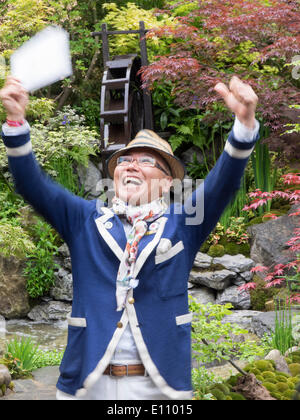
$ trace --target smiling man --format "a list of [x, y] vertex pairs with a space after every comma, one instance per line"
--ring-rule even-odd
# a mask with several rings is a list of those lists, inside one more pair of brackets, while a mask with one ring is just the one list
[[[110, 206], [98, 200], [88, 201], [73, 195], [46, 176], [35, 160], [30, 141], [30, 128], [25, 119], [25, 110], [29, 96], [18, 81], [10, 76], [0, 93], [0, 97], [7, 112], [7, 121], [3, 124], [2, 135], [17, 190], [60, 234], [69, 247], [72, 261], [73, 289], [72, 312], [68, 318], [68, 342], [61, 366], [57, 387], [57, 399], [96, 399], [133, 400], [188, 399], [192, 398], [191, 373], [191, 327], [192, 315], [189, 311], [187, 287], [190, 271], [199, 248], [216, 224], [224, 209], [238, 188], [245, 166], [258, 138], [259, 125], [255, 118], [255, 111], [258, 98], [250, 86], [234, 76], [228, 87], [220, 82], [215, 89], [223, 98], [228, 107], [237, 116], [223, 152], [205, 180], [178, 209], [178, 204], [167, 205], [164, 199], [174, 181], [184, 179], [184, 168], [180, 161], [175, 157], [169, 144], [152, 131], [143, 130], [124, 148], [114, 153], [108, 161], [108, 171], [114, 182], [115, 195]], [[187, 216], [196, 215], [199, 205], [204, 207], [203, 217], [193, 223], [187, 223]]]

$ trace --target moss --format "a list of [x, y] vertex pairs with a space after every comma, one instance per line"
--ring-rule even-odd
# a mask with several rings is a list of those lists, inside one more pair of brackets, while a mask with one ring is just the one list
[[260, 217], [256, 217], [252, 219], [248, 222], [246, 226], [248, 227], [253, 225], [262, 223], [262, 216], [258, 216]]
[[276, 392], [276, 385], [274, 383], [268, 382], [263, 382], [262, 384], [268, 391], [272, 392]]
[[277, 382], [281, 382], [286, 383], [288, 379], [288, 378], [280, 373], [277, 373], [276, 376], [276, 380]]
[[300, 363], [300, 350], [298, 350], [294, 352], [289, 355], [289, 357], [290, 357], [292, 361], [291, 363]]
[[289, 388], [288, 384], [285, 382], [279, 382], [274, 386], [276, 387], [276, 391], [282, 393], [288, 390]]
[[230, 376], [226, 382], [226, 384], [228, 384], [230, 386], [235, 386], [237, 383], [238, 376], [236, 375], [234, 376]]
[[284, 397], [290, 400], [292, 400], [295, 395], [296, 391], [295, 393], [295, 390], [287, 389], [289, 390], [286, 390], [283, 394]]
[[264, 379], [275, 379], [275, 373], [270, 371], [265, 371], [261, 373], [263, 374], [262, 375]]
[[289, 365], [288, 366], [291, 372], [292, 376], [295, 376], [300, 375], [300, 364], [298, 363], [293, 363]]
[[246, 400], [246, 398], [241, 394], [233, 392], [230, 392], [229, 396], [233, 399], [231, 400]]
[[213, 389], [219, 389], [223, 394], [228, 395], [230, 393], [230, 389], [229, 388], [226, 384], [222, 383], [217, 383], [219, 384], [214, 385]]
[[209, 392], [218, 400], [225, 400], [226, 398], [225, 394], [218, 389], [211, 389]]
[[249, 256], [250, 254], [250, 247], [249, 243], [246, 243], [238, 244], [234, 242], [227, 242], [225, 243], [227, 244], [223, 245], [225, 249], [225, 253], [231, 255], [244, 254], [242, 255]]
[[215, 245], [211, 245], [208, 251], [208, 255], [212, 257], [222, 257], [225, 253], [225, 249], [223, 245], [217, 244]]
[[299, 378], [296, 376], [294, 377], [292, 377], [288, 378], [287, 383], [295, 388], [295, 387], [298, 383], [299, 382]]
[[260, 372], [269, 371], [274, 371], [274, 361], [270, 360], [258, 360], [253, 363], [253, 364]]

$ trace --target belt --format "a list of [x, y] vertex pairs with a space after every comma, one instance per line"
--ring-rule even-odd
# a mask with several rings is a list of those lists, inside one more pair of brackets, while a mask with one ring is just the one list
[[109, 364], [103, 373], [104, 375], [117, 376], [134, 376], [138, 375], [139, 376], [147, 376], [147, 373], [143, 364], [120, 365], [115, 365]]

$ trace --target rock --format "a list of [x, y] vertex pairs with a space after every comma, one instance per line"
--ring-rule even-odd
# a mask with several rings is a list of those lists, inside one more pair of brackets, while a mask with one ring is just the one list
[[239, 287], [234, 285], [227, 288], [223, 291], [218, 293], [217, 296], [216, 303], [219, 304], [223, 305], [227, 303], [231, 303], [233, 305], [234, 309], [250, 309], [251, 305], [250, 296], [249, 292], [245, 291], [239, 291]]
[[199, 304], [215, 303], [215, 295], [212, 289], [205, 287], [199, 287], [190, 290], [189, 293]]
[[59, 300], [72, 301], [73, 299], [73, 283], [72, 274], [67, 272], [65, 269], [61, 268], [56, 275], [55, 282], [54, 286], [50, 289], [50, 296], [54, 298], [55, 300]]
[[68, 247], [66, 243], [63, 243], [58, 249], [59, 254], [60, 254], [65, 258], [70, 258], [70, 252]]
[[264, 313], [259, 311], [245, 310], [235, 310], [229, 315], [224, 316], [223, 320], [222, 318], [222, 323], [230, 323], [239, 325], [241, 328], [246, 329], [251, 333], [255, 333], [255, 330], [253, 326], [253, 318], [257, 317], [261, 314]]
[[247, 271], [249, 271], [255, 264], [253, 260], [249, 258], [247, 258], [243, 255], [242, 254], [232, 255], [225, 254], [224, 256], [220, 257], [215, 257], [212, 264], [215, 265], [221, 265], [226, 269], [232, 271], [236, 273], [241, 273]]
[[1, 364], [0, 365], [0, 388], [3, 385], [8, 386], [11, 382], [11, 377], [10, 373], [8, 369], [5, 365]]
[[78, 166], [77, 170], [81, 185], [84, 186], [84, 191], [94, 198], [99, 196], [99, 192], [96, 187], [98, 182], [102, 179], [102, 175], [99, 169], [90, 161], [88, 163], [88, 167], [81, 166], [83, 165]]
[[199, 251], [196, 255], [194, 262], [194, 267], [201, 268], [206, 268], [210, 267], [212, 262], [213, 258], [211, 257], [207, 254], [200, 252]]
[[[287, 214], [274, 220], [251, 226], [247, 229], [250, 235], [251, 249], [250, 253], [251, 257], [255, 262], [268, 267], [271, 267], [278, 263], [286, 264], [291, 261], [295, 256], [285, 243], [293, 236], [294, 229], [299, 225], [300, 220], [300, 216], [289, 217]], [[299, 205], [294, 205], [289, 212], [290, 213], [295, 212]]]
[[43, 321], [62, 320], [66, 320], [67, 316], [71, 311], [71, 304], [63, 302], [57, 301], [51, 301], [49, 302], [43, 302], [35, 307], [29, 312], [27, 316], [32, 320], [37, 321]]
[[199, 286], [204, 286], [209, 287], [213, 289], [219, 290], [223, 290], [230, 285], [231, 279], [236, 278], [236, 273], [228, 270], [206, 271], [198, 271], [191, 269], [189, 281]]
[[21, 318], [27, 315], [30, 309], [29, 302], [29, 296], [26, 287], [26, 280], [23, 275], [24, 265], [24, 261], [17, 259], [14, 257], [5, 258], [0, 255], [0, 315], [1, 315], [8, 319], [15, 318]]
[[279, 350], [275, 349], [273, 349], [273, 350], [269, 352], [267, 356], [264, 358], [267, 360], [273, 360], [275, 364], [275, 367], [277, 371], [286, 373], [290, 375], [291, 375], [288, 365], [285, 359], [281, 354]]

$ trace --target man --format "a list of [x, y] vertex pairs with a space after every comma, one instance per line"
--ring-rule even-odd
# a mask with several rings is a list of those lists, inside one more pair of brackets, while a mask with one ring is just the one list
[[[108, 162], [108, 170], [114, 181], [115, 196], [110, 207], [98, 200], [88, 201], [73, 195], [52, 181], [40, 169], [31, 150], [29, 126], [25, 119], [25, 110], [29, 97], [18, 80], [9, 76], [0, 96], [7, 113], [7, 119], [2, 133], [17, 191], [41, 214], [51, 223], [67, 243], [71, 253], [74, 295], [71, 315], [68, 319], [69, 326], [67, 346], [60, 369], [60, 377], [57, 384], [57, 399], [188, 399], [192, 397], [191, 376], [191, 342], [190, 335], [192, 315], [189, 311], [187, 291], [188, 278], [195, 256], [204, 240], [215, 226], [224, 209], [238, 188], [245, 166], [258, 138], [259, 123], [254, 118], [258, 98], [250, 86], [233, 76], [229, 87], [220, 82], [214, 89], [221, 95], [236, 118], [223, 153], [205, 180], [182, 205], [166, 205], [163, 197], [169, 190], [173, 179], [183, 179], [184, 169], [180, 161], [173, 155], [170, 145], [150, 130], [142, 130], [128, 146], [112, 155]], [[204, 211], [203, 215], [192, 220], [201, 205]]]

